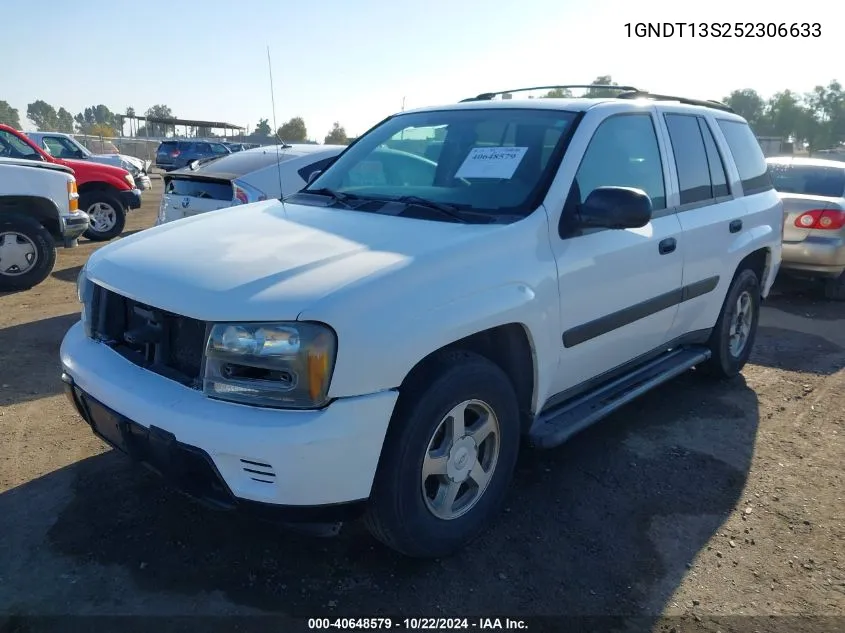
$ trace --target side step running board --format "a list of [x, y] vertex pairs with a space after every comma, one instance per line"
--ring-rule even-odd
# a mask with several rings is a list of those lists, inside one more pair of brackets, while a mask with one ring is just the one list
[[711, 357], [711, 350], [701, 347], [690, 347], [670, 351], [631, 372], [599, 387], [595, 390], [540, 414], [535, 420], [529, 433], [529, 442], [537, 448], [550, 448], [560, 445], [574, 435], [655, 387], [674, 378]]

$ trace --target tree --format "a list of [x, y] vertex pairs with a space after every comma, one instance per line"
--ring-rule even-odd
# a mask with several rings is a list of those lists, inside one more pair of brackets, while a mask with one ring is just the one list
[[339, 122], [335, 122], [331, 130], [325, 138], [324, 140], [324, 144], [347, 145], [349, 141], [344, 127], [341, 126]]
[[811, 146], [816, 149], [824, 147], [835, 147], [845, 141], [845, 94], [841, 85], [835, 79], [826, 86], [816, 86], [814, 90], [805, 97], [808, 107], [812, 113], [815, 121], [815, 133], [811, 142]]
[[757, 133], [757, 126], [761, 123], [765, 113], [765, 103], [762, 97], [753, 89], [742, 89], [732, 91], [729, 96], [723, 99], [724, 103], [730, 107], [738, 114], [747, 120], [752, 129]]
[[[601, 98], [614, 97], [618, 95], [620, 91], [606, 88], [591, 88], [586, 92], [585, 96], [589, 98]], [[592, 81], [590, 85], [607, 85], [614, 86], [619, 85], [613, 81], [610, 75], [605, 76], [598, 76], [596, 79]]]
[[304, 143], [307, 139], [307, 129], [303, 118], [299, 117], [294, 117], [280, 127], [277, 132], [279, 139], [286, 142], [299, 143]]
[[122, 122], [118, 118], [108, 107], [103, 104], [86, 107], [84, 111], [77, 114], [74, 119], [80, 132], [87, 134], [96, 134], [91, 130], [96, 126], [104, 126], [112, 130], [120, 126]]
[[272, 133], [272, 129], [269, 124], [268, 119], [260, 119], [254, 130], [253, 135], [263, 138], [269, 137]]
[[17, 109], [11, 107], [11, 106], [8, 102], [0, 100], [0, 124], [5, 124], [17, 129], [21, 128], [19, 113]]
[[573, 96], [571, 90], [562, 88], [555, 88], [546, 93], [542, 98], [570, 98]]
[[36, 126], [38, 131], [55, 131], [58, 126], [58, 116], [54, 107], [42, 100], [37, 100], [27, 105], [27, 118], [33, 122]]
[[69, 134], [74, 132], [74, 119], [71, 113], [63, 107], [60, 107], [57, 113], [57, 120], [56, 131], [67, 133]]
[[[176, 119], [169, 107], [163, 104], [157, 104], [148, 109], [145, 113], [146, 117], [162, 119]], [[153, 123], [147, 122], [146, 128], [149, 136], [155, 136], [159, 137], [166, 136], [170, 130], [175, 131], [175, 125], [164, 123]]]

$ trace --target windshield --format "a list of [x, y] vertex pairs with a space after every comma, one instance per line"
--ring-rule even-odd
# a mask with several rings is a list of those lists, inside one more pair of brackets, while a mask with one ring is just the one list
[[840, 198], [845, 196], [845, 169], [830, 167], [774, 163], [769, 163], [769, 169], [775, 188], [778, 192]]
[[41, 155], [27, 143], [23, 141], [15, 135], [5, 130], [0, 130], [0, 157], [17, 158], [21, 159], [42, 160]]
[[559, 153], [577, 113], [553, 110], [489, 108], [422, 112], [398, 115], [387, 120], [359, 139], [307, 188], [304, 192], [330, 192], [344, 198], [393, 201], [421, 200], [461, 210], [483, 212], [489, 215], [503, 214], [528, 215], [537, 203], [533, 200], [547, 187], [560, 159]]

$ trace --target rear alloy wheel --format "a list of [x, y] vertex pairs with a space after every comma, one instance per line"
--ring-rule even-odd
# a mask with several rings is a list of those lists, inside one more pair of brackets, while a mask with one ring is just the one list
[[755, 271], [746, 268], [738, 272], [729, 289], [720, 315], [711, 335], [709, 345], [712, 355], [710, 359], [699, 368], [703, 374], [716, 378], [731, 378], [739, 374], [749, 359], [753, 346], [758, 324], [760, 305], [760, 283]]
[[30, 217], [19, 215], [0, 216], [0, 291], [17, 291], [29, 289], [43, 282], [52, 271], [56, 260], [56, 245], [50, 233], [38, 222]]
[[112, 195], [106, 192], [95, 191], [81, 196], [81, 208], [89, 215], [90, 225], [84, 236], [93, 241], [108, 241], [121, 234], [125, 226], [125, 210], [119, 201]]

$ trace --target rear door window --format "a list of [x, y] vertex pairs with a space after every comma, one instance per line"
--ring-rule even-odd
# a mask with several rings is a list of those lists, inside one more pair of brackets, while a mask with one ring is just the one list
[[707, 121], [703, 118], [699, 118], [699, 125], [704, 141], [708, 161], [714, 199], [730, 195], [727, 176], [723, 160], [715, 141], [712, 131]]
[[680, 206], [711, 200], [713, 195], [710, 171], [706, 150], [698, 122], [698, 117], [690, 115], [666, 114], [665, 119], [673, 150], [678, 177], [680, 192]]
[[765, 158], [759, 143], [748, 125], [742, 122], [719, 119], [718, 124], [724, 135], [738, 170], [744, 194], [749, 195], [771, 190], [773, 187], [771, 178]]

